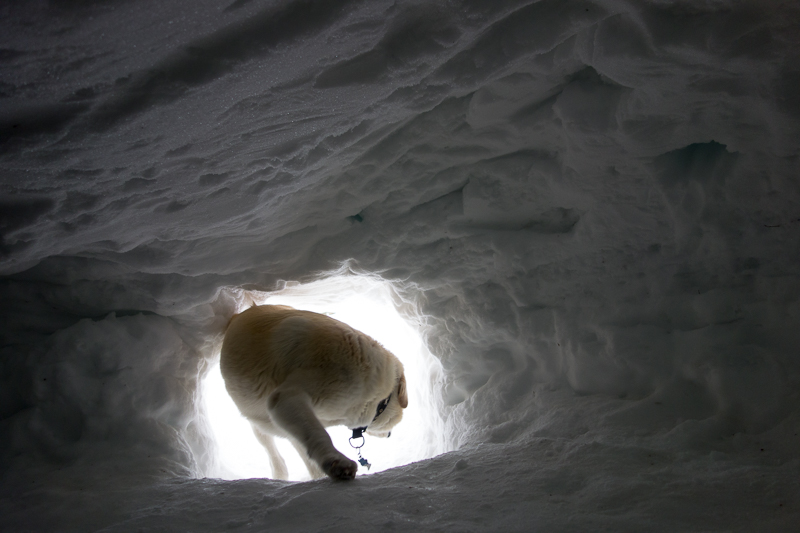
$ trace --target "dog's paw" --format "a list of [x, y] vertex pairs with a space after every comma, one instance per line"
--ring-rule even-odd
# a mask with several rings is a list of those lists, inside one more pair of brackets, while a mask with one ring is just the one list
[[323, 463], [322, 467], [325, 473], [330, 477], [334, 479], [345, 480], [349, 480], [354, 479], [358, 468], [357, 464], [353, 461], [343, 456], [328, 460]]

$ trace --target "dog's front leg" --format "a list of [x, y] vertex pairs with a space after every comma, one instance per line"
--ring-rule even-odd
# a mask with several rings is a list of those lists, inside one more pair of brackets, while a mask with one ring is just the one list
[[281, 386], [271, 393], [266, 401], [271, 419], [304, 448], [309, 458], [317, 463], [328, 476], [335, 479], [354, 479], [358, 465], [339, 452], [333, 445], [329, 435], [314, 413], [309, 395], [301, 389]]

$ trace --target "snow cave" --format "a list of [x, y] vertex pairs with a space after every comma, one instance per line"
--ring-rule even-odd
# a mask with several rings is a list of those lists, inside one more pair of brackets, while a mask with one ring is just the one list
[[[786, 0], [32, 0], [2, 2], [0, 15], [0, 529], [7, 531], [665, 531], [796, 531], [800, 513], [800, 4]], [[371, 439], [364, 451], [376, 468], [352, 481], [270, 479], [266, 455], [246, 458], [246, 439], [217, 421], [235, 419], [213, 390], [221, 337], [230, 316], [254, 302], [280, 302], [337, 316], [389, 345], [395, 336], [410, 343], [396, 355], [413, 368], [408, 384], [415, 412], [395, 428], [386, 450]], [[345, 454], [355, 451], [334, 435], [334, 445]]]

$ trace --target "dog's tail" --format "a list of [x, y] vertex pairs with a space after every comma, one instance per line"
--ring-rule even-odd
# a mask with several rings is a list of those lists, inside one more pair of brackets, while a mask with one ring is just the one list
[[250, 303], [250, 308], [255, 307], [258, 305], [255, 301], [250, 293], [245, 293], [245, 297]]
[[[249, 305], [248, 309], [258, 306], [256, 302], [250, 294], [245, 291], [242, 295], [242, 307], [244, 307], [249, 301]], [[230, 317], [225, 326], [223, 333], [226, 332], [233, 320], [241, 314], [241, 312], [235, 313]]]

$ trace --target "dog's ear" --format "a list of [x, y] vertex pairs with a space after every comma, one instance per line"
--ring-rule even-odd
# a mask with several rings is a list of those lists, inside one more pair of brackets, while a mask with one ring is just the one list
[[398, 399], [399, 403], [402, 408], [406, 408], [408, 405], [408, 397], [406, 387], [406, 379], [404, 373], [399, 380], [398, 389]]

